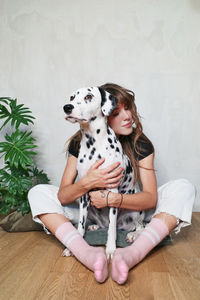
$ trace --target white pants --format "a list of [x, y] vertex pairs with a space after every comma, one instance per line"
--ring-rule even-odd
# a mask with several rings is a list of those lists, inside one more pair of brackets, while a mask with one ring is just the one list
[[[150, 221], [152, 217], [162, 212], [175, 216], [177, 219], [183, 221], [176, 225], [175, 231], [176, 233], [180, 232], [181, 227], [187, 226], [191, 224], [192, 210], [195, 198], [195, 188], [188, 180], [184, 179], [177, 179], [179, 180], [174, 180], [167, 183], [158, 188], [158, 199], [157, 204], [155, 209], [147, 210], [145, 212], [145, 221], [148, 222]], [[57, 197], [58, 187], [52, 185], [46, 184], [40, 184], [35, 186], [29, 191], [28, 196], [33, 218], [33, 220], [43, 225], [45, 231], [49, 233], [42, 222], [37, 216], [41, 214], [52, 213], [56, 213], [64, 215], [74, 224], [78, 223], [79, 213], [79, 207], [78, 200], [72, 203], [65, 206], [61, 205], [61, 204]]]

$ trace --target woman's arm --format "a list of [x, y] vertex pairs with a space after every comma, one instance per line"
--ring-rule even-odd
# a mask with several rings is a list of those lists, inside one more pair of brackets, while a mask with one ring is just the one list
[[[134, 194], [124, 194], [122, 203], [121, 208], [139, 211], [149, 209], [155, 207], [157, 202], [157, 187], [156, 178], [154, 170], [154, 154], [152, 154], [147, 157], [139, 161], [139, 172], [142, 185], [142, 192]], [[105, 207], [107, 205], [106, 200], [107, 191], [104, 191], [105, 196], [103, 197], [102, 191], [90, 192], [91, 204], [99, 208]], [[108, 198], [108, 203], [109, 207], [117, 207], [120, 205], [121, 197], [122, 195], [110, 192]]]
[[105, 168], [99, 169], [99, 166], [106, 160], [102, 158], [92, 165], [85, 176], [76, 182], [75, 181], [77, 174], [77, 167], [76, 169], [77, 162], [77, 158], [72, 155], [68, 157], [67, 163], [62, 177], [62, 178], [58, 193], [58, 198], [62, 205], [70, 203], [74, 201], [86, 193], [90, 190], [96, 188], [108, 188], [110, 184], [116, 187], [118, 186], [123, 175], [122, 172], [123, 168], [118, 166], [121, 164], [117, 162]]

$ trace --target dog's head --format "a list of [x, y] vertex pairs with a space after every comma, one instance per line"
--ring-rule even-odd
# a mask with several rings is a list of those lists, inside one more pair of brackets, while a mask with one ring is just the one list
[[82, 88], [74, 92], [71, 96], [69, 101], [63, 108], [67, 116], [66, 119], [73, 123], [76, 122], [83, 123], [87, 123], [97, 117], [102, 115], [109, 116], [115, 108], [117, 104], [117, 98], [101, 88], [97, 87], [90, 87], [86, 88]]

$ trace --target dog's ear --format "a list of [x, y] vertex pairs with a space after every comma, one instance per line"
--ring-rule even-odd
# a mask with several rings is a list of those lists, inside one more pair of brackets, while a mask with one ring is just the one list
[[101, 106], [102, 112], [105, 116], [109, 116], [116, 107], [117, 105], [118, 99], [108, 92], [103, 89], [99, 87], [97, 88], [99, 89], [101, 96]]

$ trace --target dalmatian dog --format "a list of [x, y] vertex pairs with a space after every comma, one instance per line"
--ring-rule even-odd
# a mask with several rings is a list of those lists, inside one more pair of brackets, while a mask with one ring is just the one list
[[[99, 87], [80, 88], [72, 94], [68, 103], [63, 107], [67, 120], [73, 123], [79, 122], [82, 134], [82, 138], [77, 163], [77, 170], [79, 179], [83, 177], [94, 163], [101, 158], [105, 158], [104, 162], [99, 168], [104, 168], [115, 162], [119, 161], [124, 169], [124, 177], [121, 179], [120, 184], [117, 188], [110, 188], [109, 190], [115, 193], [133, 193], [137, 192], [137, 186], [133, 186], [134, 178], [134, 172], [130, 160], [125, 154], [120, 143], [113, 130], [107, 125], [107, 118], [115, 108], [117, 104], [117, 99], [111, 94]], [[87, 193], [80, 198], [80, 213], [78, 226], [78, 230], [83, 237], [86, 227], [86, 222], [89, 209], [89, 219], [96, 223], [88, 228], [91, 230], [95, 230], [99, 228], [108, 228], [108, 234], [106, 246], [106, 254], [108, 259], [112, 257], [116, 248], [116, 232], [117, 228], [134, 232], [127, 235], [127, 241], [132, 242], [135, 237], [135, 233], [143, 228], [144, 212], [139, 212], [121, 209], [118, 214], [118, 209], [114, 207], [102, 209], [98, 209], [94, 207], [90, 207], [90, 203], [89, 194]]]

